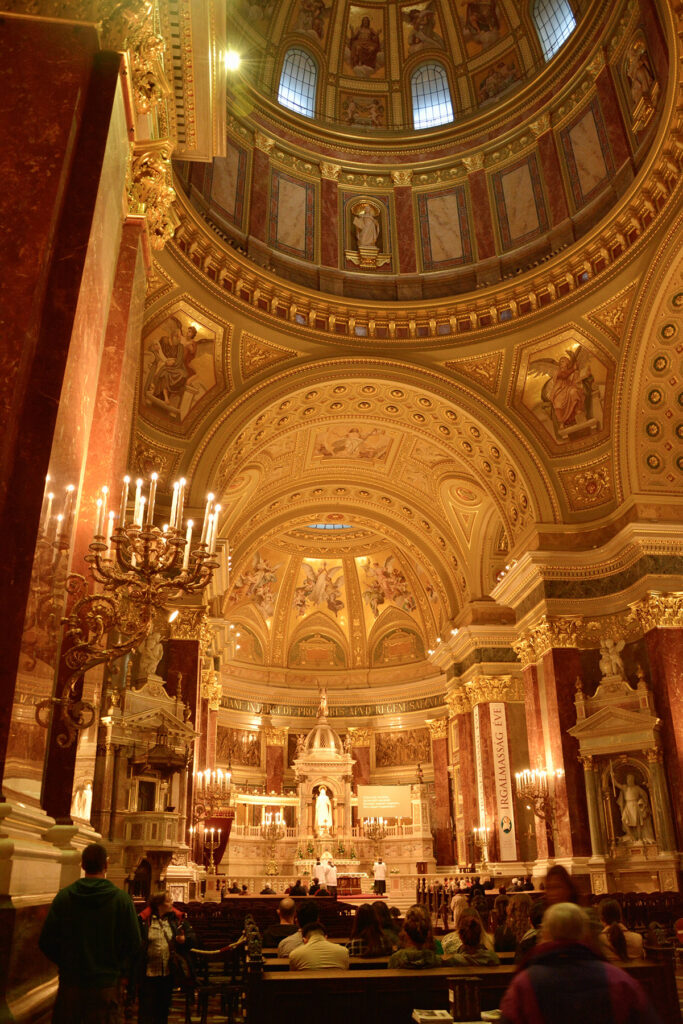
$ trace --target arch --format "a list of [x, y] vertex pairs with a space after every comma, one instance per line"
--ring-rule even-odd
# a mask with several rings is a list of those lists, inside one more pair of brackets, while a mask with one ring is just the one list
[[315, 108], [318, 67], [313, 57], [305, 50], [297, 46], [291, 48], [286, 52], [282, 67], [278, 91], [278, 103], [306, 117], [312, 118], [315, 114]]
[[453, 122], [454, 113], [447, 73], [443, 65], [433, 60], [417, 67], [411, 76], [410, 83], [414, 126], [415, 130], [430, 128]]
[[532, 11], [532, 17], [546, 61], [550, 61], [573, 32], [576, 26], [576, 20], [569, 0], [534, 0]]

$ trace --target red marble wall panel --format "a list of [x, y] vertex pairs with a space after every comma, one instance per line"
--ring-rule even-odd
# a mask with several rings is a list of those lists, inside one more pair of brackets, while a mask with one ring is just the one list
[[569, 212], [554, 134], [551, 130], [539, 136], [537, 143], [548, 204], [552, 225], [556, 225], [568, 218]]
[[398, 246], [400, 273], [415, 273], [417, 269], [415, 232], [412, 190], [409, 186], [394, 188], [394, 198], [396, 214], [396, 221], [399, 226], [397, 242]]
[[338, 187], [336, 182], [322, 177], [321, 182], [321, 261], [324, 266], [335, 267], [339, 266], [339, 226]]
[[578, 760], [579, 745], [576, 739], [568, 734], [567, 730], [576, 724], [576, 713], [574, 701], [576, 677], [583, 676], [580, 651], [572, 649], [555, 649], [546, 653], [542, 660], [542, 667], [547, 713], [546, 725], [554, 768], [564, 768], [564, 777], [555, 784], [560, 808], [567, 811], [558, 815], [556, 856], [590, 856], [591, 849], [583, 770]]
[[352, 747], [352, 756], [355, 760], [352, 771], [354, 793], [359, 785], [369, 785], [371, 781], [370, 754], [370, 746]]
[[683, 629], [653, 629], [645, 637], [651, 673], [651, 685], [655, 700], [655, 709], [662, 722], [662, 741], [665, 753], [665, 764], [674, 815], [678, 848], [683, 848], [683, 800], [680, 795], [683, 790]]
[[453, 864], [453, 849], [451, 819], [451, 806], [449, 786], [447, 737], [432, 740], [433, 770], [434, 768], [435, 820], [433, 824], [435, 835], [436, 859], [438, 864]]
[[467, 713], [457, 716], [460, 766], [460, 779], [463, 801], [463, 815], [465, 834], [465, 844], [468, 849], [469, 837], [473, 828], [478, 825], [478, 817], [476, 783], [476, 773], [471, 713]]
[[283, 745], [266, 745], [266, 792], [280, 794], [282, 790], [284, 775], [284, 750]]
[[182, 700], [191, 708], [191, 723], [196, 731], [198, 727], [198, 711], [200, 702], [199, 693], [199, 661], [200, 655], [199, 644], [197, 640], [170, 639], [167, 643], [167, 667], [166, 676], [169, 683], [169, 689], [173, 694], [180, 674], [181, 678], [180, 684]]
[[640, 13], [648, 44], [648, 51], [661, 87], [662, 89], [668, 74], [668, 52], [655, 4], [650, 0], [640, 0]]
[[477, 823], [488, 826], [489, 832], [489, 859], [499, 860], [499, 846], [496, 827], [497, 817], [497, 808], [495, 794], [495, 768], [489, 704], [479, 704], [478, 709], [480, 725], [481, 767], [484, 791], [485, 820]]
[[486, 178], [486, 173], [483, 169], [469, 174], [469, 181], [471, 204], [477, 248], [477, 254], [479, 261], [495, 256], [496, 252], [495, 236], [489, 195]]
[[527, 735], [526, 712], [525, 704], [515, 702], [506, 704], [506, 714], [511, 781], [514, 802], [516, 839], [518, 856], [524, 860], [536, 859], [535, 840], [535, 816], [527, 810], [523, 802], [516, 799], [514, 779], [515, 773], [529, 767], [531, 763]]
[[265, 243], [267, 236], [268, 208], [269, 183], [270, 179], [270, 162], [268, 156], [259, 149], [254, 148], [253, 153], [252, 181], [250, 211], [250, 234]]
[[[546, 760], [543, 733], [543, 729], [538, 682], [538, 675], [536, 666], [530, 665], [523, 670], [526, 718], [527, 737], [529, 752], [529, 768], [535, 768], [539, 763], [544, 765]], [[534, 818], [538, 859], [546, 859], [549, 854], [546, 827], [540, 819]]]
[[621, 107], [619, 103], [610, 67], [604, 67], [596, 80], [596, 87], [616, 169], [631, 158], [631, 150], [626, 129], [624, 125]]

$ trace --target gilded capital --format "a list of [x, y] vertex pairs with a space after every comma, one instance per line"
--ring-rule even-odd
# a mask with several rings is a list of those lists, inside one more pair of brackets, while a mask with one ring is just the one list
[[455, 717], [462, 714], [469, 713], [471, 709], [470, 697], [465, 690], [459, 690], [446, 695], [446, 701], [451, 717]]
[[176, 196], [172, 183], [171, 159], [172, 145], [168, 140], [146, 142], [140, 146], [134, 147], [129, 169], [128, 190], [129, 209], [131, 214], [145, 217], [152, 247], [157, 250], [163, 249], [167, 241], [172, 238], [179, 223], [179, 219], [173, 207]]
[[593, 771], [594, 767], [594, 758], [590, 755], [579, 755], [578, 760], [582, 766], [585, 772]]
[[391, 172], [391, 174], [393, 185], [398, 187], [405, 186], [410, 186], [412, 183], [413, 173], [412, 169], [399, 169]]
[[323, 161], [319, 163], [321, 177], [328, 180], [338, 182], [342, 169], [340, 165]]
[[282, 728], [277, 728], [270, 726], [266, 726], [263, 731], [265, 737], [266, 745], [271, 746], [284, 746], [287, 741], [287, 730]]
[[209, 710], [215, 711], [219, 711], [222, 694], [222, 687], [217, 673], [209, 671], [203, 674], [200, 694], [202, 699], [206, 699], [208, 702]]
[[536, 138], [549, 130], [551, 125], [550, 111], [544, 111], [528, 125]]
[[647, 762], [652, 763], [663, 763], [663, 750], [660, 748], [651, 748], [646, 751]]
[[444, 718], [433, 720], [427, 720], [427, 723], [432, 741], [446, 738], [447, 732], [448, 720]]
[[631, 619], [636, 621], [644, 634], [655, 628], [683, 628], [683, 594], [678, 593], [664, 594], [658, 594], [650, 593], [639, 601], [631, 605]]
[[351, 748], [371, 746], [372, 731], [368, 728], [356, 727], [352, 728], [349, 728], [348, 733]]
[[534, 664], [539, 661], [541, 657], [553, 648], [572, 648], [578, 645], [581, 621], [576, 619], [557, 617], [551, 617], [543, 615], [539, 623], [525, 631], [518, 641], [512, 643], [513, 648], [522, 662], [523, 667]]
[[181, 609], [175, 619], [170, 625], [170, 634], [172, 639], [193, 640], [202, 641], [206, 639], [206, 629], [211, 636], [211, 628], [206, 621], [206, 606], [200, 608], [189, 608]]
[[485, 157], [483, 152], [479, 152], [468, 156], [462, 157], [462, 160], [469, 174], [479, 170], [483, 169]]
[[254, 144], [256, 148], [267, 155], [271, 153], [275, 145], [275, 141], [263, 133], [257, 131], [254, 136]]
[[519, 677], [507, 676], [489, 676], [481, 675], [464, 685], [472, 707], [484, 703], [504, 703], [524, 700], [523, 682]]

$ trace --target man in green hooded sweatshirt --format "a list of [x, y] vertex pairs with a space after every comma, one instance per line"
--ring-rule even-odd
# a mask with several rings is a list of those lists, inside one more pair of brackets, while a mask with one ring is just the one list
[[141, 944], [140, 931], [133, 903], [129, 895], [106, 879], [107, 851], [101, 844], [91, 844], [83, 850], [81, 863], [85, 876], [57, 893], [46, 918], [39, 942], [40, 950], [59, 967], [59, 987], [53, 1014], [53, 1024], [119, 1024], [122, 1012], [121, 981], [138, 953]]

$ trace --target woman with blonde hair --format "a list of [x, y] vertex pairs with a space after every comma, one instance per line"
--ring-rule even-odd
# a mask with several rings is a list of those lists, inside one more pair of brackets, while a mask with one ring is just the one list
[[451, 956], [462, 951], [463, 942], [459, 930], [459, 925], [462, 920], [465, 913], [469, 916], [474, 916], [479, 923], [481, 930], [480, 943], [490, 951], [494, 951], [493, 937], [486, 931], [480, 913], [473, 907], [462, 912], [458, 919], [456, 930], [443, 937], [441, 941], [444, 956]]
[[531, 927], [530, 914], [533, 902], [530, 896], [526, 893], [521, 892], [513, 895], [509, 901], [507, 920], [506, 925], [508, 930], [514, 938], [515, 950], [518, 949], [522, 939]]

